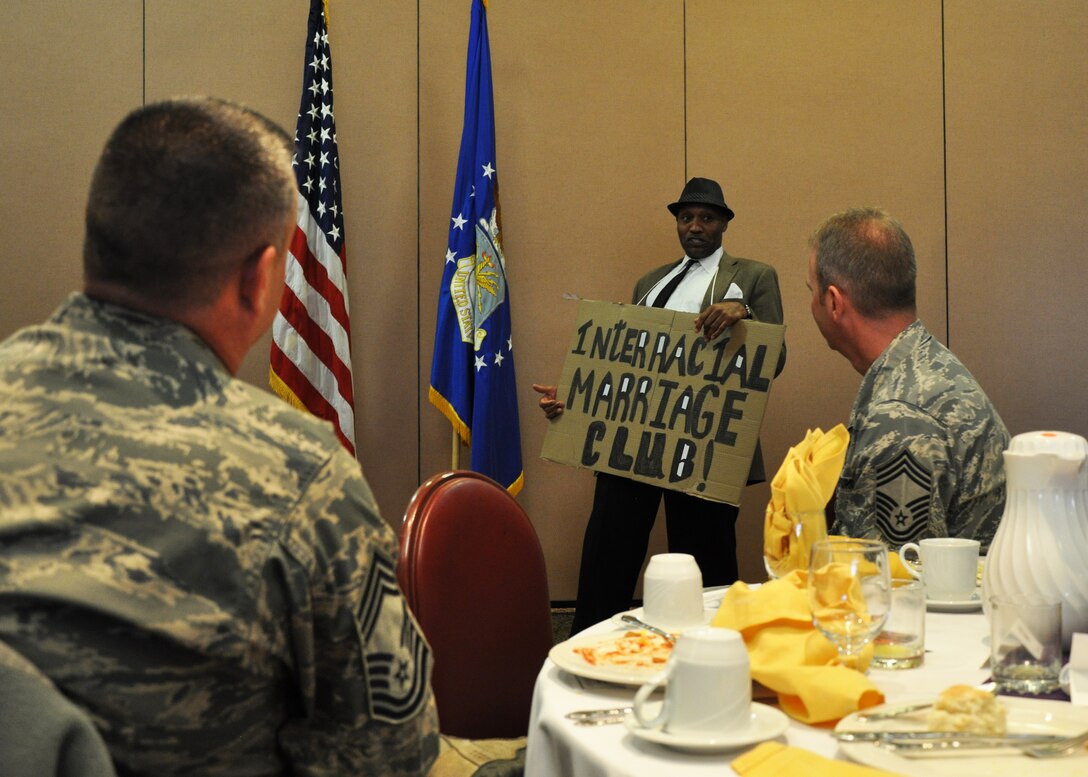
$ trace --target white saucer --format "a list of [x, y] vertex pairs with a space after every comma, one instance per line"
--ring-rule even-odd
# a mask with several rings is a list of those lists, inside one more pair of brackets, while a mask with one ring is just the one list
[[982, 607], [982, 600], [980, 592], [976, 590], [967, 600], [940, 600], [927, 598], [927, 609], [940, 612], [970, 612], [978, 610]]
[[[789, 718], [778, 709], [759, 703], [752, 703], [749, 726], [719, 735], [703, 735], [674, 733], [661, 729], [644, 728], [630, 712], [625, 718], [624, 724], [633, 735], [643, 740], [685, 751], [709, 753], [734, 750], [778, 737], [785, 732], [789, 724]], [[656, 714], [652, 703], [647, 705], [647, 713]]]

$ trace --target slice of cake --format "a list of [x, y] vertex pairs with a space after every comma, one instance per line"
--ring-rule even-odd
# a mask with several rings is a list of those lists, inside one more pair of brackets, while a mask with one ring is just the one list
[[927, 717], [928, 728], [933, 731], [946, 731], [967, 732], [1000, 736], [1006, 732], [1006, 719], [1007, 711], [993, 693], [965, 685], [954, 685], [942, 692]]

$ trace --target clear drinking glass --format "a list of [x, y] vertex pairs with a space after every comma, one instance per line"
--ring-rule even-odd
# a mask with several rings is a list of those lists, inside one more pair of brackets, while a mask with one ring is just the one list
[[891, 583], [891, 609], [884, 625], [874, 642], [873, 665], [882, 669], [907, 669], [922, 665], [924, 658], [925, 632], [925, 620], [927, 608], [926, 588], [920, 580], [899, 580], [893, 579]]
[[788, 512], [788, 530], [781, 529], [777, 526], [765, 526], [764, 547], [764, 556], [765, 568], [770, 579], [780, 578], [798, 569], [807, 570], [812, 546], [818, 541], [827, 539], [827, 524], [824, 510]]
[[860, 663], [861, 651], [881, 630], [887, 618], [891, 604], [891, 580], [886, 546], [880, 540], [836, 539], [818, 541], [812, 545], [809, 567], [808, 586], [810, 606], [815, 627], [835, 645], [845, 666], [862, 671]]
[[1000, 692], [1037, 695], [1058, 690], [1062, 659], [1062, 604], [1060, 600], [1050, 601], [1028, 597], [995, 596], [990, 599], [991, 643], [991, 661], [992, 675]]

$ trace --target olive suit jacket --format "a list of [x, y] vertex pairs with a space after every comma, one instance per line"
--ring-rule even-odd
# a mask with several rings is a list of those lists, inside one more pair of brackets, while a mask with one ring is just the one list
[[[784, 324], [782, 304], [777, 274], [772, 266], [757, 261], [731, 256], [723, 251], [714, 280], [707, 287], [702, 306], [704, 310], [712, 304], [727, 300], [735, 300], [749, 306], [753, 320], [775, 324]], [[654, 269], [641, 277], [635, 285], [632, 301], [636, 304], [643, 304], [648, 293], [657, 283], [684, 259]], [[763, 482], [766, 478], [760, 445], [757, 441], [748, 478], [748, 484]], [[784, 342], [775, 371], [776, 377], [782, 372], [786, 358], [786, 350]], [[741, 291], [742, 296], [726, 295], [734, 283]]]

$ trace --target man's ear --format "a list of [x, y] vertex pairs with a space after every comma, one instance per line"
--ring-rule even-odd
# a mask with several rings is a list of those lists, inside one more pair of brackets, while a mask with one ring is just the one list
[[841, 318], [845, 312], [849, 301], [847, 297], [838, 286], [833, 284], [828, 286], [827, 291], [825, 292], [827, 299], [828, 311], [831, 316], [836, 319]]
[[[239, 301], [248, 312], [262, 317], [271, 297], [271, 287], [283, 285], [282, 273], [279, 269], [279, 257], [275, 246], [267, 245], [250, 254], [244, 262], [239, 283]], [[278, 304], [278, 296], [274, 303]]]

